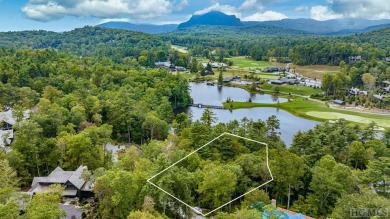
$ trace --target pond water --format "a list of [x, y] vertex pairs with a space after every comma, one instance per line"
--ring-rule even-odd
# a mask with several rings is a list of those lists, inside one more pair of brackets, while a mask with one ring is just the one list
[[[216, 114], [217, 122], [221, 122], [226, 123], [235, 119], [239, 121], [243, 118], [246, 117], [255, 121], [259, 119], [264, 120], [273, 115], [276, 115], [280, 122], [280, 131], [282, 140], [285, 142], [287, 147], [290, 147], [294, 135], [299, 131], [306, 131], [313, 128], [318, 122], [297, 117], [291, 114], [286, 111], [275, 108], [250, 108], [248, 109], [239, 109], [234, 111], [213, 109], [213, 112]], [[271, 95], [262, 95], [258, 94], [254, 95], [250, 95], [247, 91], [239, 88], [227, 87], [218, 88], [218, 86], [208, 86], [205, 84], [199, 84], [191, 83], [191, 95], [194, 100], [194, 103], [200, 103], [210, 105], [221, 105], [229, 97], [234, 101], [240, 101], [238, 102], [247, 101], [251, 97], [253, 102], [273, 103], [274, 100]], [[204, 110], [203, 108], [189, 107], [184, 110], [187, 112], [192, 111], [193, 121], [199, 120]], [[279, 102], [283, 102], [288, 101], [284, 98], [279, 98]]]
[[276, 98], [271, 95], [267, 94], [251, 94], [244, 89], [231, 87], [226, 87], [210, 86], [204, 83], [190, 83], [191, 95], [193, 99], [195, 104], [202, 103], [200, 104], [211, 105], [222, 106], [222, 102], [226, 102], [227, 98], [231, 98], [234, 102], [245, 102], [250, 99], [256, 103], [276, 103], [278, 100], [281, 104], [283, 102], [287, 102], [286, 98]]

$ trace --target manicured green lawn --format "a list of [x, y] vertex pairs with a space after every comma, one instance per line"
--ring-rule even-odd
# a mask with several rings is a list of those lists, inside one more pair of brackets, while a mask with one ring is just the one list
[[295, 115], [300, 117], [318, 121], [323, 121], [334, 120], [343, 118], [349, 121], [361, 124], [368, 124], [372, 122], [376, 122], [378, 126], [386, 128], [390, 128], [390, 115], [383, 115], [364, 113], [343, 110], [339, 110], [327, 107], [326, 105], [318, 102], [312, 101], [302, 97], [295, 97], [291, 102], [271, 104], [257, 103], [238, 102], [228, 103], [223, 103], [225, 107], [230, 108], [231, 104], [233, 107], [233, 109], [247, 108], [260, 107], [276, 107], [287, 111]]
[[256, 61], [252, 59], [240, 56], [239, 57], [235, 57], [229, 58], [227, 59], [233, 62], [232, 70], [233, 69], [240, 69], [244, 70], [255, 69], [262, 69], [269, 66], [273, 66], [272, 65], [270, 62], [262, 61]]
[[278, 86], [281, 93], [288, 93], [306, 96], [310, 96], [312, 94], [320, 93], [324, 92], [322, 90], [317, 88], [317, 89], [310, 87], [303, 86], [299, 85], [280, 85], [264, 84], [262, 87], [263, 90], [273, 90], [271, 89], [275, 86]]

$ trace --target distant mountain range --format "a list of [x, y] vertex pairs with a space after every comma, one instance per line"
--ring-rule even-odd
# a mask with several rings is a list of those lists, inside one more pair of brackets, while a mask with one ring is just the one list
[[383, 19], [381, 20], [353, 19], [336, 19], [324, 21], [319, 21], [311, 19], [285, 19], [277, 21], [267, 21], [263, 22], [251, 21], [242, 21], [234, 15], [227, 15], [218, 11], [214, 11], [201, 15], [194, 15], [186, 22], [177, 25], [173, 24], [163, 25], [141, 24], [135, 24], [124, 22], [111, 22], [100, 24], [100, 27], [124, 29], [154, 34], [166, 33], [175, 31], [179, 29], [184, 29], [196, 26], [215, 26], [238, 27], [248, 27], [248, 30], [253, 29], [257, 33], [262, 29], [267, 29], [266, 26], [272, 27], [276, 27], [284, 29], [287, 31], [295, 30], [307, 34], [307, 33], [321, 35], [349, 35], [357, 33], [363, 33], [388, 27], [390, 26], [390, 20]]
[[[324, 34], [335, 33], [340, 32], [341, 33], [346, 30], [351, 33], [355, 33], [355, 31], [359, 32], [368, 27], [381, 25], [386, 24], [390, 24], [390, 20], [378, 20], [356, 19], [335, 19], [323, 21], [319, 21], [311, 19], [284, 19], [277, 21], [269, 21], [261, 22], [262, 24], [280, 27], [285, 28], [300, 30], [313, 33], [320, 34]], [[249, 22], [249, 25], [252, 25], [253, 22]]]
[[109, 22], [101, 24], [100, 24], [96, 26], [107, 28], [112, 28], [128, 30], [142, 32], [152, 34], [157, 34], [169, 32], [176, 30], [177, 30], [178, 26], [177, 24], [158, 25], [148, 24], [135, 24], [127, 22]]

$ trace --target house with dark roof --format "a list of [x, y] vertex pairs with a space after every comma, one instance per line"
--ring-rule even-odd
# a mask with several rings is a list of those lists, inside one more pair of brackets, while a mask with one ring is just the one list
[[285, 83], [283, 81], [279, 80], [269, 80], [268, 83], [271, 84], [278, 85], [282, 85]]
[[362, 56], [358, 55], [360, 56], [351, 56], [348, 58], [350, 62], [362, 61], [362, 59], [363, 61]]
[[229, 83], [234, 80], [233, 79], [232, 77], [225, 77], [227, 78], [223, 78], [223, 82], [225, 83]]
[[263, 71], [264, 72], [278, 72], [283, 70], [279, 67], [273, 66], [268, 66], [270, 67], [266, 67]]
[[59, 184], [64, 186], [64, 197], [72, 198], [76, 198], [76, 197], [80, 199], [92, 197], [94, 196], [93, 191], [93, 182], [87, 181], [82, 178], [82, 173], [88, 168], [84, 166], [80, 166], [76, 171], [65, 171], [60, 167], [58, 167], [54, 170], [46, 177], [34, 177], [31, 188], [28, 192], [33, 194], [48, 191], [50, 185], [55, 184]]
[[209, 75], [214, 75], [214, 72], [207, 70], [204, 71], [204, 76]]
[[[3, 147], [11, 144], [13, 140], [14, 133], [13, 126], [16, 124], [17, 120], [16, 116], [13, 113], [12, 109], [9, 110], [4, 112], [0, 112], [0, 147]], [[29, 119], [30, 110], [27, 110], [23, 112], [23, 119]]]
[[170, 68], [172, 66], [171, 62], [167, 61], [168, 62], [155, 62], [155, 67], [158, 68]]
[[341, 100], [336, 99], [332, 101], [334, 104], [341, 105], [346, 105], [346, 102]]
[[348, 94], [355, 96], [366, 96], [368, 95], [368, 91], [361, 90], [357, 88], [350, 88], [352, 89], [348, 90]]

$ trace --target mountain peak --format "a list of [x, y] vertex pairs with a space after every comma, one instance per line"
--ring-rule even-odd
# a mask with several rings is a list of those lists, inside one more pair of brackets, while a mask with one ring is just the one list
[[190, 20], [179, 25], [179, 29], [187, 28], [193, 26], [199, 25], [203, 25], [216, 26], [214, 25], [223, 26], [240, 26], [242, 25], [241, 20], [234, 15], [228, 15], [223, 13], [219, 11], [213, 11], [200, 15], [193, 15]]

